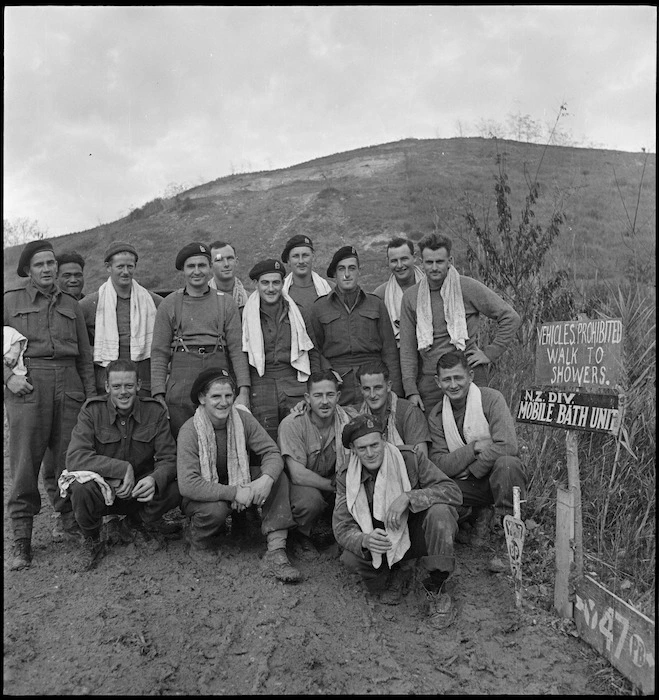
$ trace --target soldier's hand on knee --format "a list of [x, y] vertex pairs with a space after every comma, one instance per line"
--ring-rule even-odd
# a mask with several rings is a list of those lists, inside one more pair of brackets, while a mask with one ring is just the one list
[[264, 474], [251, 482], [250, 487], [253, 494], [253, 503], [256, 505], [263, 505], [270, 494], [274, 482], [272, 478]]
[[232, 504], [236, 504], [236, 510], [241, 511], [250, 506], [254, 501], [253, 497], [254, 495], [250, 486], [237, 486], [235, 498]]
[[371, 532], [364, 536], [364, 547], [372, 552], [381, 554], [385, 553], [391, 548], [392, 544], [386, 532], [380, 528], [376, 528]]

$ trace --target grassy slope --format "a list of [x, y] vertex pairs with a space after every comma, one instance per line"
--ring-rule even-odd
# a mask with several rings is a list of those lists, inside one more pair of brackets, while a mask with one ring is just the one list
[[[193, 188], [175, 199], [155, 200], [121, 220], [54, 239], [56, 250], [77, 249], [86, 259], [86, 290], [96, 289], [105, 278], [101, 254], [111, 240], [129, 240], [141, 252], [137, 279], [149, 288], [168, 289], [182, 284], [172, 264], [176, 253], [187, 240], [224, 238], [233, 242], [238, 250], [243, 278], [255, 260], [280, 254], [286, 239], [297, 233], [307, 233], [316, 242], [317, 268], [323, 273], [333, 252], [344, 243], [356, 244], [362, 254], [364, 287], [371, 289], [388, 274], [383, 264], [385, 241], [402, 230], [416, 238], [435, 224], [454, 239], [457, 264], [465, 271], [464, 248], [463, 199], [468, 196], [476, 212], [493, 219], [493, 182], [496, 153], [505, 154], [515, 211], [520, 209], [525, 191], [525, 172], [534, 177], [543, 153], [543, 146], [507, 141], [459, 139], [408, 140], [332, 155], [278, 171], [233, 175]], [[621, 234], [627, 227], [623, 200], [633, 218], [644, 159], [643, 154], [550, 146], [546, 151], [539, 175], [545, 193], [536, 214], [542, 223], [544, 214], [557, 198], [564, 202], [567, 220], [552, 256], [552, 264], [568, 269], [578, 285], [597, 279], [620, 281], [633, 251], [642, 260], [654, 259], [656, 204], [656, 155], [648, 158], [633, 246]], [[5, 285], [13, 284], [19, 248], [5, 249]]]

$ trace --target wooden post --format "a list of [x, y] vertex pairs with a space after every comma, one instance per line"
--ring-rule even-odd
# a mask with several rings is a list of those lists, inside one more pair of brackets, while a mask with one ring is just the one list
[[569, 590], [569, 579], [573, 558], [573, 551], [569, 543], [574, 537], [574, 492], [558, 487], [557, 492], [556, 529], [555, 547], [556, 567], [554, 594], [554, 606], [561, 617], [571, 619], [573, 615], [573, 605], [570, 601]]
[[568, 430], [566, 436], [566, 446], [568, 481], [568, 488], [572, 492], [574, 499], [573, 503], [574, 507], [574, 541], [575, 573], [577, 580], [583, 576], [583, 553], [582, 520], [580, 477], [578, 458], [578, 444], [576, 431]]

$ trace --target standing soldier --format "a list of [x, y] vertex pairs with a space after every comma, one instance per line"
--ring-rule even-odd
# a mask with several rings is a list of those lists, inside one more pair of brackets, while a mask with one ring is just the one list
[[176, 256], [175, 268], [184, 272], [185, 286], [164, 298], [156, 313], [151, 352], [151, 394], [168, 408], [173, 437], [177, 437], [180, 426], [196, 412], [189, 395], [192, 385], [201, 371], [214, 368], [232, 371], [239, 391], [236, 402], [249, 407], [249, 372], [246, 355], [242, 351], [240, 313], [233, 299], [227, 294], [209, 287], [211, 253], [207, 245], [199, 242], [192, 242], [183, 247]]
[[130, 360], [136, 363], [141, 384], [140, 395], [150, 397], [150, 361], [151, 345], [156, 309], [162, 300], [160, 296], [145, 289], [133, 279], [138, 260], [137, 251], [130, 243], [115, 241], [110, 244], [105, 253], [104, 261], [109, 277], [100, 287], [98, 291], [86, 296], [80, 303], [93, 347], [93, 353], [97, 395], [105, 394], [106, 368], [111, 361], [118, 359]]
[[[40, 467], [47, 448], [52, 451], [56, 479], [61, 474], [71, 433], [84, 400], [95, 395], [94, 378], [91, 350], [83, 316], [75, 299], [56, 286], [57, 261], [50, 241], [38, 240], [27, 243], [19, 259], [17, 274], [29, 280], [25, 286], [7, 290], [4, 295], [4, 324], [18, 330], [27, 340], [24, 361], [28, 375], [16, 375], [9, 367], [4, 367], [5, 397], [9, 428], [9, 455], [12, 483], [8, 504], [14, 539], [13, 555], [10, 568], [16, 570], [28, 567], [32, 560], [31, 543], [34, 516], [39, 513], [41, 504], [38, 483]], [[69, 532], [77, 529], [70, 502], [56, 494], [54, 508], [61, 514], [63, 529]]]
[[233, 245], [224, 241], [216, 241], [210, 244], [212, 267], [212, 276], [209, 283], [210, 287], [231, 295], [241, 313], [249, 295], [240, 279], [236, 275], [236, 268], [238, 260]]
[[258, 287], [250, 296], [243, 312], [243, 349], [247, 354], [250, 367], [251, 397], [251, 411], [273, 440], [277, 440], [279, 423], [304, 396], [308, 377], [320, 367], [318, 353], [307, 331], [309, 324], [307, 314], [283, 291], [284, 266], [280, 261], [271, 259], [258, 262], [250, 271], [249, 275]]
[[395, 237], [388, 243], [386, 252], [387, 260], [391, 273], [388, 281], [378, 286], [373, 293], [384, 301], [391, 320], [398, 347], [400, 343], [400, 315], [403, 292], [408, 288], [421, 281], [424, 273], [416, 264], [414, 244], [411, 240], [400, 237]]
[[[476, 383], [482, 386], [487, 383], [488, 366], [507, 350], [513, 341], [521, 320], [513, 308], [494, 292], [477, 280], [459, 274], [453, 264], [451, 239], [432, 232], [419, 242], [425, 276], [421, 281], [404, 291], [401, 306], [400, 361], [406, 398], [421, 408], [428, 415], [442, 397], [442, 391], [435, 380], [437, 362], [441, 356], [457, 349], [465, 352]], [[496, 321], [496, 333], [491, 343], [482, 349], [476, 344], [481, 314]]]
[[360, 268], [358, 254], [353, 246], [344, 246], [335, 253], [327, 271], [328, 278], [336, 278], [336, 288], [314, 302], [311, 312], [312, 329], [321, 357], [322, 368], [330, 368], [339, 374], [342, 381], [340, 403], [343, 407], [361, 401], [361, 392], [355, 375], [360, 365], [375, 359], [384, 361], [388, 368], [393, 389], [398, 395], [402, 395], [402, 386], [398, 353], [390, 319], [384, 302], [373, 294], [364, 292], [358, 284]]
[[313, 244], [310, 238], [304, 235], [296, 235], [288, 240], [281, 256], [282, 261], [290, 265], [291, 270], [284, 280], [284, 290], [297, 304], [310, 310], [316, 298], [328, 294], [332, 288], [328, 281], [323, 278], [313, 270], [314, 256]]

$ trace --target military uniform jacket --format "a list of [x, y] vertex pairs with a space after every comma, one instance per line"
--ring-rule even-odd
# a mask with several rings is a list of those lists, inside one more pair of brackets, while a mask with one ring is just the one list
[[128, 463], [132, 464], [136, 481], [148, 475], [155, 477], [157, 493], [163, 493], [167, 484], [176, 479], [176, 445], [171, 433], [166, 411], [156, 399], [137, 397], [131, 413], [127, 417], [118, 414], [109, 396], [90, 398], [82, 407], [68, 447], [66, 466], [69, 471], [91, 470], [106, 478], [124, 479]]

